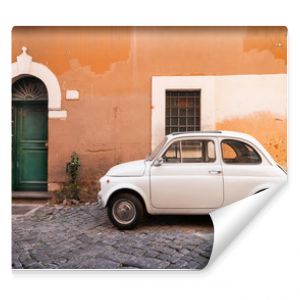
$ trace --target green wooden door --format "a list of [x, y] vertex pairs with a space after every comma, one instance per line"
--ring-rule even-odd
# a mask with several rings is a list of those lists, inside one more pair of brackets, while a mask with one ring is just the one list
[[48, 116], [47, 101], [13, 101], [12, 122], [12, 133], [13, 137], [12, 158], [13, 158], [12, 165], [12, 185], [13, 190], [32, 191], [42, 191], [47, 190], [47, 170], [48, 152], [47, 148], [48, 136]]

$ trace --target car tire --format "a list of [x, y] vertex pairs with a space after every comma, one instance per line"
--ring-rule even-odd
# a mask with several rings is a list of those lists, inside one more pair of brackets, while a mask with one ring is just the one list
[[129, 193], [120, 193], [113, 197], [113, 199], [109, 202], [108, 207], [108, 215], [110, 220], [114, 225], [120, 229], [132, 229], [142, 220], [145, 211], [143, 205], [138, 197], [133, 194]]

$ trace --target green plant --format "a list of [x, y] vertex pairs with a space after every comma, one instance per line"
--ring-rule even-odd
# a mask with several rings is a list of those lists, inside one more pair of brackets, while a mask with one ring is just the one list
[[68, 174], [69, 178], [69, 182], [73, 184], [76, 184], [77, 182], [80, 165], [80, 162], [78, 154], [75, 152], [73, 152], [71, 156], [71, 161], [66, 164], [66, 173]]
[[78, 182], [79, 172], [80, 166], [80, 162], [78, 154], [74, 151], [71, 156], [71, 160], [70, 161], [66, 163], [66, 173], [68, 177], [68, 178], [67, 182], [65, 182], [62, 188], [57, 194], [58, 198], [62, 200], [75, 200], [79, 201], [80, 200], [79, 196], [80, 188]]

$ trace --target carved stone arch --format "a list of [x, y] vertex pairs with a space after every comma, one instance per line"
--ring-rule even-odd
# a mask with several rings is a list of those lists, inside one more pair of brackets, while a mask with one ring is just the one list
[[32, 57], [27, 54], [27, 48], [22, 46], [22, 53], [17, 57], [17, 61], [12, 64], [12, 77], [13, 81], [25, 75], [31, 75], [36, 77], [43, 81], [46, 86], [48, 93], [48, 114], [49, 118], [54, 118], [65, 119], [67, 115], [67, 112], [61, 110], [61, 92], [60, 88], [59, 83], [54, 73], [46, 66], [42, 64], [32, 61]]

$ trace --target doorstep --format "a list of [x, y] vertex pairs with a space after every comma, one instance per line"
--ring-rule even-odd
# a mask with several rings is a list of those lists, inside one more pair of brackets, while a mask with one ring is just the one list
[[12, 191], [12, 199], [21, 199], [40, 200], [47, 200], [52, 198], [52, 194], [50, 192], [44, 191]]

